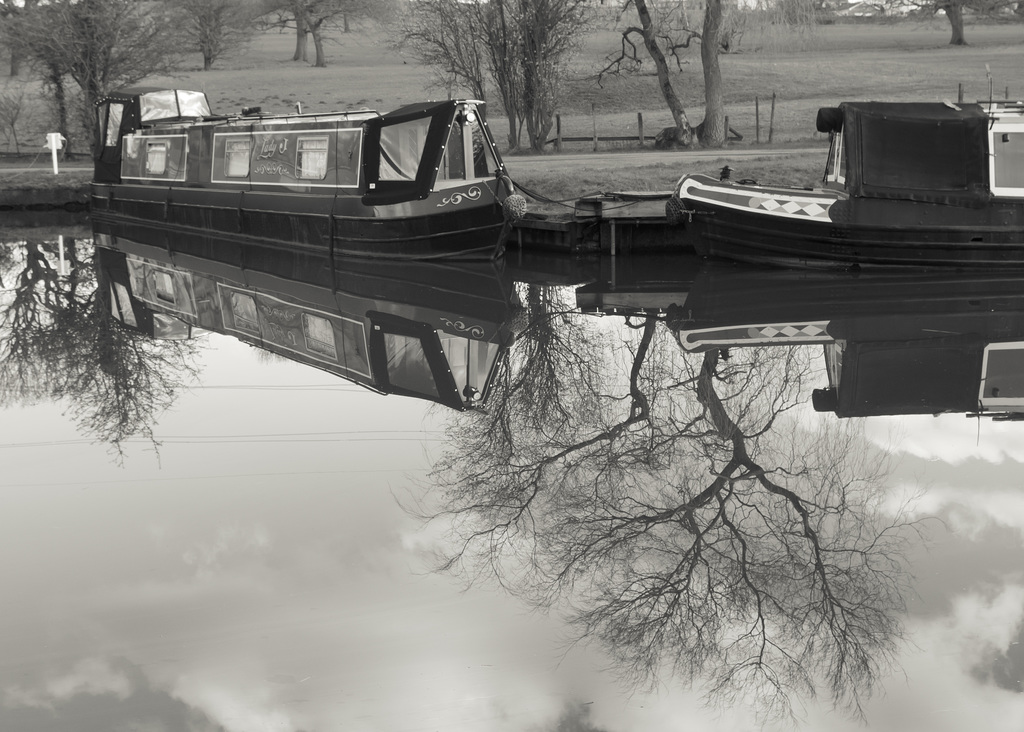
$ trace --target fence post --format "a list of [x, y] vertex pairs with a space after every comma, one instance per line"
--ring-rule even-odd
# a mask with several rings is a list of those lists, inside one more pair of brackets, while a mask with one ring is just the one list
[[561, 121], [560, 114], [556, 114], [555, 123], [556, 121], [556, 140], [555, 145], [557, 153], [562, 151], [562, 138]]
[[597, 152], [598, 148], [598, 138], [596, 122], [596, 118], [595, 103], [592, 103], [592, 115], [593, 137], [593, 151]]
[[772, 144], [773, 134], [774, 119], [776, 100], [776, 92], [773, 91], [772, 97], [770, 117], [769, 125], [768, 138], [768, 144]]
[[724, 132], [723, 145], [728, 144], [730, 127], [729, 122], [729, 116], [725, 114], [724, 119]]
[[964, 99], [963, 82], [958, 83], [958, 104], [962, 104]]
[[761, 143], [760, 142], [760, 135], [759, 112], [759, 99], [757, 95], [755, 95], [755, 139], [757, 144]]
[[645, 142], [644, 137], [644, 128], [643, 121], [642, 112], [637, 112], [638, 136], [639, 142], [639, 146], [643, 147]]

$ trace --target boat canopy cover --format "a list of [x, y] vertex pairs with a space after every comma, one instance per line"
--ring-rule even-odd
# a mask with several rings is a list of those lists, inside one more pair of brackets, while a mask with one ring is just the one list
[[843, 114], [841, 109], [834, 107], [819, 108], [816, 119], [816, 127], [817, 131], [824, 133], [838, 132], [842, 130], [843, 120]]
[[934, 414], [944, 412], [972, 412], [978, 408], [979, 379], [984, 344], [978, 335], [921, 340], [870, 342], [849, 342], [842, 356], [842, 367], [835, 411], [841, 417], [912, 414]]
[[211, 116], [211, 109], [205, 92], [157, 87], [132, 87], [118, 90], [108, 94], [97, 103], [118, 102], [130, 105], [137, 104], [137, 111], [142, 122], [147, 122], [168, 119]]
[[868, 103], [845, 103], [840, 106], [847, 162], [846, 187], [853, 196], [902, 199], [958, 205], [983, 206], [990, 198], [988, 175], [988, 116], [981, 106], [972, 103], [955, 107], [940, 103]]

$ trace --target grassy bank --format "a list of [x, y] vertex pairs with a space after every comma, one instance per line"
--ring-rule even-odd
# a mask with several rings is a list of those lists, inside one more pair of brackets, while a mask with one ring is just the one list
[[718, 177], [723, 166], [730, 165], [733, 180], [752, 179], [768, 184], [802, 187], [815, 185], [820, 182], [824, 166], [824, 155], [799, 154], [765, 157], [724, 158], [690, 162], [674, 157], [672, 162], [661, 162], [657, 153], [651, 153], [649, 162], [626, 164], [617, 163], [614, 156], [594, 160], [582, 168], [564, 169], [558, 165], [557, 156], [553, 157], [551, 167], [541, 171], [532, 166], [527, 172], [517, 172], [514, 157], [507, 162], [516, 183], [528, 190], [533, 190], [555, 200], [575, 199], [583, 195], [601, 192], [624, 191], [669, 191], [683, 174], [704, 173]]

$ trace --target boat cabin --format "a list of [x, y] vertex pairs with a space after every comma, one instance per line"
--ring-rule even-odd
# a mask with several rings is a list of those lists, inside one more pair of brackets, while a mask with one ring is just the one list
[[150, 88], [130, 88], [109, 94], [97, 104], [98, 134], [94, 183], [99, 183], [265, 190], [284, 187], [294, 192], [359, 195], [368, 206], [424, 199], [433, 191], [462, 186], [475, 181], [494, 181], [502, 170], [501, 160], [483, 122], [483, 103], [469, 99], [412, 104], [383, 115], [367, 110], [341, 113], [266, 115], [255, 109], [228, 116], [214, 116], [204, 92]]
[[[986, 107], [978, 104], [906, 103], [867, 102], [863, 103], [845, 103], [836, 108], [823, 108], [818, 111], [816, 126], [819, 131], [831, 133], [831, 145], [824, 175], [825, 187], [845, 190], [853, 197], [909, 200], [977, 207], [985, 205], [993, 195], [1015, 195], [1007, 192], [1024, 184], [1013, 185], [1009, 169], [1024, 150], [1024, 122], [1018, 110], [1010, 115], [1021, 124], [1021, 140], [993, 143], [1012, 133], [1004, 124], [997, 130]], [[995, 153], [990, 159], [989, 149]]]

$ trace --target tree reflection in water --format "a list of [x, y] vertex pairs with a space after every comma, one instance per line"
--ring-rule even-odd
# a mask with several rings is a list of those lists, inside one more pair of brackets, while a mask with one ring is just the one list
[[192, 360], [197, 347], [193, 341], [162, 341], [122, 327], [111, 318], [107, 294], [98, 290], [92, 243], [88, 240], [67, 240], [64, 254], [71, 266], [68, 277], [58, 273], [58, 242], [25, 241], [0, 244], [0, 280], [4, 293], [0, 306], [0, 397], [4, 406], [23, 405], [50, 399], [61, 401], [84, 435], [109, 444], [119, 456], [127, 439], [139, 436], [155, 443], [153, 429], [157, 416], [173, 403], [177, 390], [197, 374]]
[[888, 462], [859, 435], [854, 420], [807, 427], [788, 412], [805, 400], [812, 359], [804, 349], [760, 348], [689, 355], [678, 346], [669, 330], [652, 318], [622, 326], [572, 313], [552, 289], [529, 287], [527, 296], [532, 322], [502, 365], [487, 411], [467, 414], [451, 426], [451, 444], [432, 474], [441, 491], [441, 509], [427, 512], [433, 520], [450, 521], [452, 544], [440, 567], [473, 580], [491, 578], [535, 606], [565, 611], [578, 640], [596, 640], [610, 653], [623, 675], [636, 685], [653, 685], [667, 672], [702, 689], [709, 703], [749, 702], [764, 720], [794, 714], [793, 700], [827, 691], [833, 705], [855, 716], [900, 648], [907, 574], [905, 545], [920, 534], [905, 512], [883, 505]]

